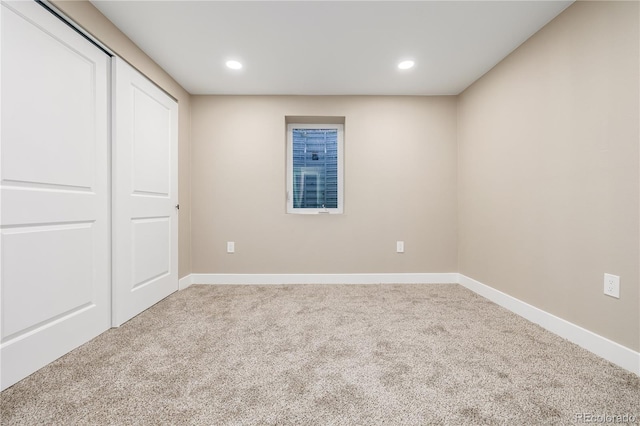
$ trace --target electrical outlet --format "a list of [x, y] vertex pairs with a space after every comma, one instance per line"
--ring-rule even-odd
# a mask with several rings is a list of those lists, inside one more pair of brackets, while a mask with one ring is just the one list
[[229, 242], [227, 242], [227, 253], [234, 253], [235, 251], [235, 243], [231, 241]]
[[619, 298], [620, 288], [620, 277], [615, 275], [604, 273], [604, 294], [615, 298]]
[[404, 241], [397, 241], [396, 248], [397, 253], [404, 253]]

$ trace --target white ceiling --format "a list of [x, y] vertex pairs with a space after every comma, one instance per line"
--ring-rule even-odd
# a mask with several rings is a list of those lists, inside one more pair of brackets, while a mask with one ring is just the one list
[[[93, 1], [94, 5], [189, 92], [195, 94], [421, 95], [458, 94], [490, 69], [572, 3], [572, 1], [271, 1]], [[417, 65], [411, 70], [399, 71], [396, 64], [404, 58], [414, 59]], [[224, 64], [227, 59], [238, 59], [245, 67], [239, 71], [228, 70]]]

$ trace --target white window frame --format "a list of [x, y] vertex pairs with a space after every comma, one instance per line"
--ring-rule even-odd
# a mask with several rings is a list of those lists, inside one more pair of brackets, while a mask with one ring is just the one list
[[[288, 214], [342, 214], [344, 205], [344, 181], [343, 177], [344, 166], [344, 125], [335, 123], [329, 124], [289, 123], [287, 126], [287, 162], [286, 179], [287, 183], [286, 192], [286, 205]], [[333, 129], [337, 130], [337, 173], [338, 177], [337, 200], [338, 204], [337, 208], [295, 208], [293, 202], [293, 129]]]

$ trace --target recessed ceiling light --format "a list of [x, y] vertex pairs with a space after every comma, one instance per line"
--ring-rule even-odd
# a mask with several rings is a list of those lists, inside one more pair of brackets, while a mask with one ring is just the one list
[[242, 68], [244, 66], [239, 62], [234, 60], [230, 60], [226, 62], [226, 66], [231, 69], [236, 70], [238, 70]]
[[398, 64], [398, 68], [402, 70], [404, 70], [412, 68], [415, 64], [413, 60], [404, 60]]

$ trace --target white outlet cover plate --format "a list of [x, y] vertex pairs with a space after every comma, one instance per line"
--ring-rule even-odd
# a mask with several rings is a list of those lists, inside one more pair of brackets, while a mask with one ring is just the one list
[[615, 275], [604, 273], [604, 294], [617, 298], [619, 298], [620, 286], [620, 277]]
[[397, 245], [396, 249], [397, 253], [404, 253], [404, 241], [397, 241]]
[[233, 242], [227, 242], [227, 253], [234, 253], [235, 251], [235, 243]]

